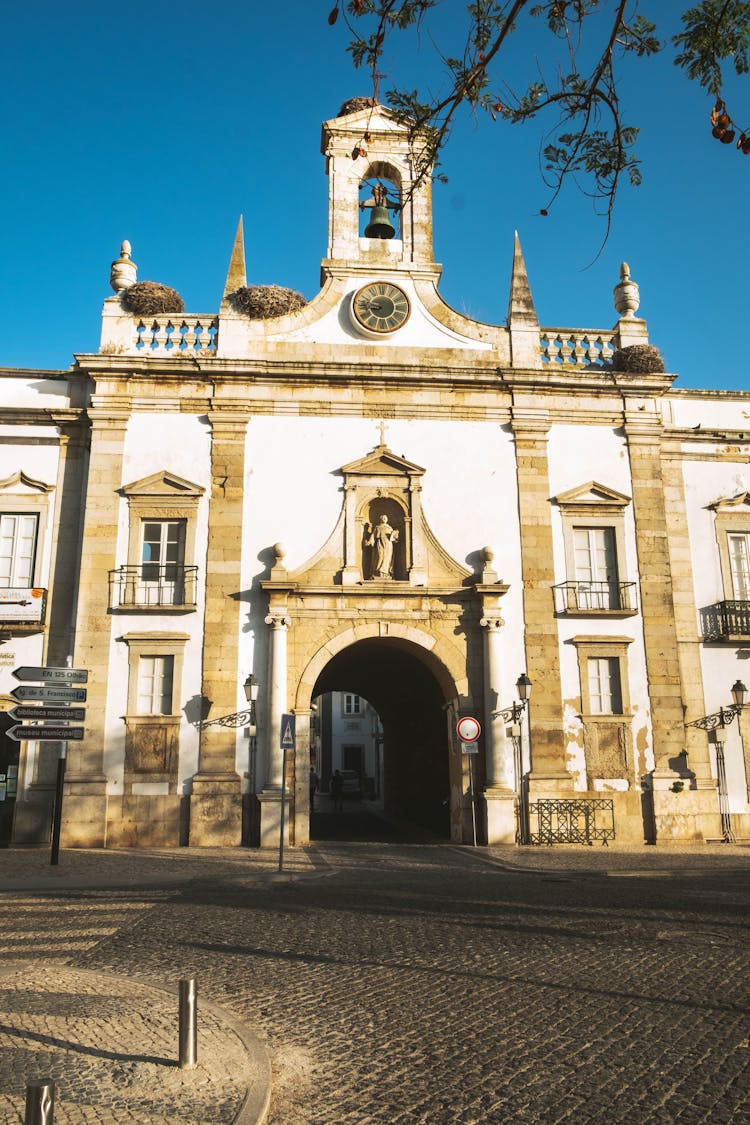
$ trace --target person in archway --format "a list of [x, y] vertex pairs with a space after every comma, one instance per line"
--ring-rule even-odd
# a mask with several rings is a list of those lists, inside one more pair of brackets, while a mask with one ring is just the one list
[[318, 785], [319, 780], [314, 765], [311, 764], [309, 774], [310, 812], [314, 811], [314, 798]]
[[330, 793], [333, 801], [334, 811], [343, 811], [343, 778], [339, 769], [336, 769], [330, 781]]

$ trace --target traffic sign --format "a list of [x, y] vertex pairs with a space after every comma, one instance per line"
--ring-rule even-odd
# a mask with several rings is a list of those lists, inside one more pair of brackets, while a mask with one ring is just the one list
[[16, 741], [81, 741], [84, 736], [84, 728], [80, 726], [63, 726], [59, 725], [37, 726], [15, 724], [6, 731], [6, 736]]
[[88, 679], [88, 670], [62, 667], [23, 666], [13, 670], [13, 675], [17, 680], [26, 681], [59, 682], [87, 683]]
[[65, 702], [84, 703], [87, 698], [87, 689], [66, 686], [48, 685], [33, 686], [29, 685], [21, 685], [12, 689], [10, 693], [16, 700], [35, 700], [61, 703]]
[[8, 713], [16, 721], [28, 721], [59, 720], [77, 722], [82, 722], [86, 717], [86, 709], [81, 707], [47, 706], [16, 706]]
[[465, 716], [457, 721], [456, 730], [459, 740], [465, 743], [472, 743], [477, 741], [481, 734], [481, 726], [478, 720], [470, 716]]
[[295, 745], [295, 716], [290, 714], [282, 714], [281, 721], [281, 734], [280, 745], [281, 749], [294, 749]]
[[461, 742], [461, 748], [462, 754], [475, 755], [479, 753], [479, 751], [477, 743], [473, 743]]

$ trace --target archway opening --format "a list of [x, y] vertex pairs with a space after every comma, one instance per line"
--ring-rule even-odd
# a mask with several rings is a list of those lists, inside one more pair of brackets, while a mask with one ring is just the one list
[[[430, 667], [428, 655], [412, 645], [392, 637], [359, 641], [336, 654], [322, 671], [313, 689], [314, 700], [333, 692], [337, 707], [346, 709], [347, 697], [367, 702], [370, 724], [377, 736], [376, 770], [362, 776], [362, 794], [366, 802], [382, 803], [382, 810], [392, 827], [402, 824], [405, 836], [412, 836], [415, 827], [447, 839], [450, 833], [449, 738], [444, 704], [449, 696], [447, 685], [440, 686], [436, 670]], [[332, 752], [326, 759], [324, 706], [319, 719], [321, 787], [325, 792], [335, 763]], [[325, 829], [312, 818], [311, 830], [314, 839], [325, 835]], [[353, 761], [355, 743], [353, 739], [349, 767], [358, 768]], [[343, 765], [344, 743], [340, 743], [338, 757]], [[354, 835], [357, 828], [350, 814]]]

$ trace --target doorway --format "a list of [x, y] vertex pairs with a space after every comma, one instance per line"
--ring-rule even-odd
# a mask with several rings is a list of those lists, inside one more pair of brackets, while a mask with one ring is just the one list
[[[444, 839], [450, 837], [450, 748], [445, 710], [446, 694], [429, 663], [429, 655], [414, 645], [397, 638], [374, 638], [354, 643], [336, 654], [320, 673], [313, 691], [314, 699], [332, 692], [356, 706], [352, 700], [365, 700], [378, 717], [379, 787], [382, 795], [382, 810], [390, 825], [391, 835], [402, 824], [404, 838], [414, 839], [414, 829], [420, 829]], [[352, 761], [361, 751], [352, 740], [346, 748]], [[325, 728], [322, 724], [321, 762], [326, 762]], [[352, 837], [362, 838], [362, 824], [355, 825], [352, 817]], [[313, 817], [311, 832], [313, 838], [320, 838], [320, 826]], [[375, 813], [366, 800], [362, 804], [362, 815]], [[340, 839], [342, 828], [340, 824], [335, 833]]]

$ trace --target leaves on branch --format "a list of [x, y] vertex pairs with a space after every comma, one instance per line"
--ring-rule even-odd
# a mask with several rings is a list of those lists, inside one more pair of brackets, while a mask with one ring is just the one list
[[[457, 33], [444, 55], [435, 47], [444, 68], [445, 89], [434, 96], [394, 86], [381, 99], [378, 88], [385, 49], [397, 32], [419, 29], [440, 0], [337, 0], [328, 21], [334, 24], [341, 10], [352, 36], [347, 48], [355, 66], [371, 70], [375, 99], [385, 102], [410, 129], [417, 154], [416, 178], [434, 174], [440, 153], [462, 111], [486, 112], [492, 120], [518, 124], [553, 117], [542, 143], [542, 175], [552, 194], [541, 215], [546, 213], [570, 177], [601, 206], [609, 224], [621, 178], [633, 185], [641, 184], [641, 166], [634, 149], [639, 129], [623, 123], [618, 90], [619, 72], [626, 57], [646, 59], [663, 49], [655, 24], [639, 12], [639, 0], [474, 0], [464, 5], [466, 22], [463, 46]], [[683, 31], [672, 38], [676, 65], [713, 95], [717, 102], [710, 121], [714, 136], [725, 145], [733, 141], [738, 131], [721, 97], [723, 65], [730, 65], [738, 76], [748, 73], [748, 44], [750, 40], [750, 0], [700, 0], [682, 14]], [[512, 89], [508, 78], [511, 62], [517, 63], [518, 34], [524, 20], [523, 30], [534, 35], [536, 76], [521, 90]], [[741, 130], [736, 148], [750, 155], [750, 131]], [[454, 15], [455, 0], [444, 0]]]

